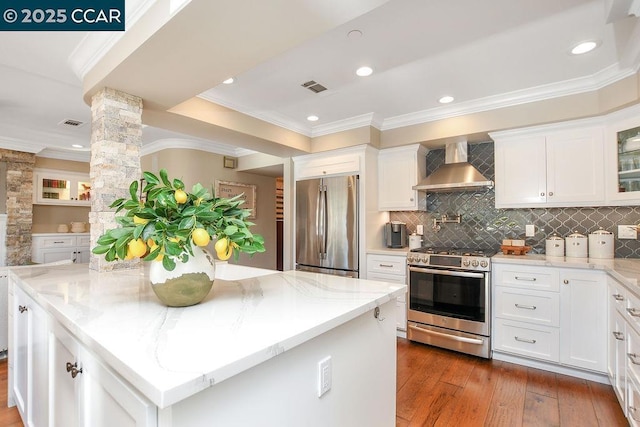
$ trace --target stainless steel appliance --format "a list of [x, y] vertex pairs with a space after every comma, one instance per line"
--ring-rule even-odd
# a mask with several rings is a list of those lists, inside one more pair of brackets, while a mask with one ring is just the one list
[[385, 224], [385, 231], [384, 233], [386, 246], [390, 248], [400, 248], [405, 247], [407, 243], [406, 224], [402, 222], [397, 221], [393, 221]]
[[496, 252], [469, 249], [434, 248], [420, 248], [409, 252], [407, 258], [409, 278], [408, 305], [407, 317], [408, 321], [407, 337], [411, 340], [487, 358], [491, 358], [490, 331], [490, 284], [491, 256]]
[[359, 277], [358, 230], [358, 185], [359, 179], [357, 175], [350, 175], [296, 181], [296, 269], [353, 277]]

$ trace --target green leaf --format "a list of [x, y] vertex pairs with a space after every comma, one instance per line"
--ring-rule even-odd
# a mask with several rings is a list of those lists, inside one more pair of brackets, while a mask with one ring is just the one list
[[224, 230], [224, 234], [228, 235], [232, 235], [238, 232], [238, 230], [237, 226], [229, 225]]
[[111, 248], [111, 246], [104, 246], [100, 245], [93, 248], [92, 253], [99, 255], [107, 253]]
[[143, 172], [143, 176], [146, 182], [151, 185], [156, 185], [160, 182], [157, 176], [150, 172]]
[[192, 229], [194, 226], [196, 221], [194, 216], [190, 216], [182, 219], [179, 225], [180, 230], [181, 229]]
[[138, 239], [142, 234], [143, 231], [146, 226], [146, 224], [141, 224], [137, 226], [136, 226], [133, 232], [133, 237], [134, 239]]
[[105, 256], [105, 260], [109, 262], [111, 262], [115, 260], [116, 258], [116, 251], [115, 247], [112, 246], [109, 250]]
[[113, 208], [123, 203], [125, 200], [124, 198], [120, 198], [111, 203], [110, 208]]
[[131, 196], [131, 200], [136, 202], [137, 203], [138, 202], [138, 198], [137, 194], [138, 190], [138, 185], [139, 185], [137, 180], [133, 180], [135, 181], [132, 181], [129, 187], [129, 192]]
[[173, 180], [173, 188], [178, 189], [183, 189], [185, 188], [184, 183], [180, 180], [176, 178], [176, 179]]
[[171, 183], [168, 178], [168, 175], [166, 169], [161, 169], [159, 173], [160, 173], [160, 177], [162, 181], [166, 187], [171, 187]]
[[164, 256], [162, 261], [164, 269], [168, 271], [172, 271], [174, 270], [176, 265], [174, 260], [170, 257], [168, 256]]
[[143, 259], [146, 261], [154, 261], [160, 253], [161, 252], [161, 248], [162, 247], [158, 246], [146, 256]]
[[99, 245], [110, 245], [116, 241], [117, 239], [108, 234], [103, 234], [105, 235], [100, 236], [97, 241], [96, 243]]

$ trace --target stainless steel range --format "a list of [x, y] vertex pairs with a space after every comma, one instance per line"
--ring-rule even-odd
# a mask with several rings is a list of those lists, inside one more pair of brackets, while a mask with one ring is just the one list
[[420, 248], [409, 252], [407, 259], [409, 273], [408, 313], [407, 311], [408, 327], [407, 337], [411, 340], [487, 358], [491, 358], [490, 331], [490, 283], [491, 257], [496, 251], [450, 248]]

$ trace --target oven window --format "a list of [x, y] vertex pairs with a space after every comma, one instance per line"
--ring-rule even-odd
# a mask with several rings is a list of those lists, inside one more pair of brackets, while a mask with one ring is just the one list
[[485, 278], [474, 278], [410, 271], [410, 309], [422, 312], [480, 322], [485, 322]]

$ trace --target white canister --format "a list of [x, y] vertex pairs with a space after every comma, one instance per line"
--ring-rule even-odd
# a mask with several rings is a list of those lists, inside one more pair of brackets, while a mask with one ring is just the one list
[[576, 231], [565, 238], [565, 243], [566, 257], [579, 258], [588, 258], [588, 246], [587, 237], [581, 234]]
[[545, 250], [546, 256], [557, 257], [565, 257], [565, 240], [559, 236], [555, 234], [546, 239], [545, 244]]
[[422, 235], [418, 235], [414, 233], [410, 235], [409, 236], [409, 248], [412, 249], [417, 249], [422, 247]]
[[601, 228], [598, 230], [589, 234], [588, 239], [589, 256], [592, 258], [605, 259], [610, 259], [614, 258], [614, 234]]

